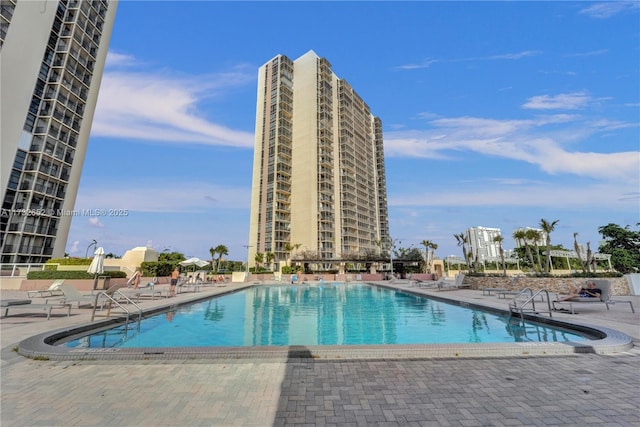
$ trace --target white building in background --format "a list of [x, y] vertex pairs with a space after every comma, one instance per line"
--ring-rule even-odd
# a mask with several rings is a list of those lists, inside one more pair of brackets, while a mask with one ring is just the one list
[[72, 217], [64, 213], [73, 211], [116, 11], [118, 0], [3, 0], [0, 12], [0, 63], [1, 77], [0, 116], [0, 180], [2, 211], [0, 218], [0, 263], [41, 263], [53, 257], [63, 257]]
[[472, 254], [471, 259], [472, 263], [476, 259], [481, 262], [487, 260], [494, 260], [500, 257], [500, 245], [493, 240], [497, 236], [501, 236], [501, 230], [498, 228], [490, 228], [478, 226], [479, 227], [471, 227], [465, 231], [469, 244], [468, 249]]
[[536, 240], [532, 239], [514, 239], [515, 244], [515, 248], [517, 248], [525, 246], [525, 241], [528, 246], [536, 246], [541, 247], [546, 246], [546, 239], [547, 235], [542, 229], [526, 227], [522, 227], [514, 230], [512, 235], [521, 230], [526, 232], [529, 230], [533, 230], [538, 232], [540, 237]]

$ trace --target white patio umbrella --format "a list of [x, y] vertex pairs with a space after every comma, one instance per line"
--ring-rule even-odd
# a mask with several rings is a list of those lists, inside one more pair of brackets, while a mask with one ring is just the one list
[[199, 258], [193, 257], [178, 263], [182, 266], [192, 266], [203, 267], [209, 264], [209, 262], [208, 261], [200, 260]]
[[88, 273], [96, 275], [103, 273], [104, 269], [104, 265], [105, 253], [103, 247], [98, 247], [94, 253], [94, 257], [87, 271]]
[[105, 253], [103, 247], [97, 247], [94, 253], [94, 257], [87, 271], [89, 273], [94, 275], [94, 284], [93, 288], [96, 290], [98, 282], [98, 275], [103, 273], [104, 269], [104, 265]]
[[204, 267], [204, 266], [209, 264], [209, 262], [200, 259], [195, 257], [193, 257], [178, 263], [182, 266], [194, 266], [194, 272], [196, 268], [197, 267]]

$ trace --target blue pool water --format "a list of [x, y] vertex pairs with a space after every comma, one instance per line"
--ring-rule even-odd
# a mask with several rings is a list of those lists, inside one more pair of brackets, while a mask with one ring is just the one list
[[524, 327], [515, 319], [398, 291], [364, 284], [335, 284], [289, 286], [259, 286], [179, 308], [174, 311], [144, 319], [139, 327], [119, 327], [67, 342], [65, 346], [75, 348], [249, 346], [326, 345], [449, 343], [484, 343], [533, 341], [548, 342], [581, 341], [586, 338], [564, 330], [531, 323]]

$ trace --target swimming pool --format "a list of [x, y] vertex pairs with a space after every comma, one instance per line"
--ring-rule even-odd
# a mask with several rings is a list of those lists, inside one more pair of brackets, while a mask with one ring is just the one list
[[259, 286], [182, 307], [144, 319], [138, 328], [124, 325], [77, 338], [62, 345], [72, 349], [221, 347], [399, 345], [470, 343], [570, 342], [585, 341], [585, 336], [578, 332], [539, 323], [522, 323], [517, 319], [510, 319], [508, 315], [497, 314], [391, 289], [363, 284], [330, 283], [326, 284], [291, 286]]

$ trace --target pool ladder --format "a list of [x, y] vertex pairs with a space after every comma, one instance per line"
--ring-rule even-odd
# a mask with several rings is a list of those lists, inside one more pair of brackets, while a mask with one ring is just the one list
[[[122, 309], [126, 316], [126, 325], [128, 325], [132, 314], [138, 315], [137, 316], [138, 329], [142, 318], [142, 308], [118, 289], [103, 291], [96, 295], [96, 302], [93, 306], [91, 321], [92, 321], [97, 317], [110, 317], [111, 309], [114, 304], [121, 309]], [[104, 309], [105, 302], [107, 306], [107, 310], [106, 314], [96, 314], [97, 306], [98, 306], [97, 301], [102, 297], [103, 300], [101, 306], [101, 310]], [[135, 312], [131, 311], [121, 303], [122, 300], [136, 308]]]
[[[519, 314], [521, 321], [524, 327], [524, 313], [531, 313], [535, 314], [548, 313], [551, 318], [552, 316], [552, 310], [549, 292], [545, 289], [541, 289], [535, 292], [531, 289], [527, 287], [519, 292], [509, 303], [510, 317], [515, 314]], [[547, 308], [546, 310], [541, 310], [536, 307], [536, 299], [539, 295], [542, 299], [542, 301], [546, 302]]]

